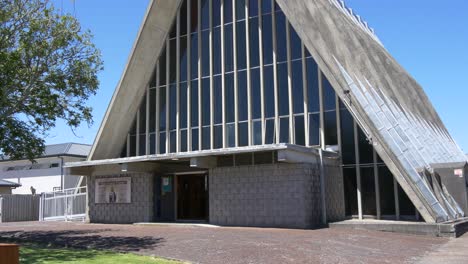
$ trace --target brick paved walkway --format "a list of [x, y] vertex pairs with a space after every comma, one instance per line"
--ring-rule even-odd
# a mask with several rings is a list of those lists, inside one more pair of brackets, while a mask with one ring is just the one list
[[[50, 223], [27, 222], [19, 223], [0, 224], [0, 242], [7, 240], [54, 244], [60, 246], [105, 249], [172, 258], [198, 263], [416, 263], [428, 254], [436, 252], [439, 248], [451, 245], [452, 240], [441, 238], [378, 232], [337, 229], [302, 230], [222, 227], [218, 228], [185, 226], [144, 226], [122, 225], [105, 225], [74, 223]], [[468, 240], [468, 236], [462, 239]]]

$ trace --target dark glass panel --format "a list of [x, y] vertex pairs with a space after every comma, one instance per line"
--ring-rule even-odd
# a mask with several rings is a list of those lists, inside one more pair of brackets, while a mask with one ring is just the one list
[[325, 144], [328, 145], [336, 145], [338, 144], [337, 131], [337, 124], [336, 111], [333, 111], [329, 112], [325, 112], [324, 115]]
[[289, 130], [289, 118], [281, 118], [280, 121], [280, 133], [279, 131], [280, 137], [280, 143], [290, 143]]
[[173, 24], [172, 25], [169, 35], [170, 40], [171, 39], [176, 38], [177, 34], [177, 29], [176, 27], [177, 23], [177, 19], [175, 19]]
[[234, 124], [230, 123], [232, 124], [227, 124], [226, 127], [227, 146], [230, 147], [235, 147], [235, 124]]
[[236, 20], [238, 21], [244, 19], [245, 19], [245, 0], [238, 0], [234, 1], [236, 4]]
[[258, 16], [258, 1], [260, 0], [249, 0], [249, 17], [253, 17]]
[[416, 210], [413, 204], [407, 195], [398, 183], [398, 189], [399, 205], [400, 215], [403, 216], [415, 216]]
[[157, 86], [156, 83], [156, 70], [157, 64], [154, 70], [154, 72], [151, 78], [151, 81], [149, 83], [149, 87], [152, 88], [156, 87]]
[[177, 135], [176, 131], [172, 131], [171, 133], [170, 131], [170, 153], [176, 153], [177, 151], [176, 141], [177, 139]]
[[309, 114], [309, 142], [310, 146], [316, 146], [320, 145], [320, 116], [317, 112], [317, 114]]
[[342, 150], [342, 160], [343, 164], [356, 164], [355, 155], [354, 132], [353, 118], [350, 113], [346, 110], [341, 110], [341, 128]]
[[214, 126], [214, 148], [217, 149], [223, 148], [223, 133], [222, 126], [220, 125], [216, 125], [218, 126]]
[[136, 116], [135, 114], [135, 118], [134, 118], [132, 126], [130, 130], [129, 129], [129, 134], [131, 135], [135, 135], [137, 133], [136, 128]]
[[209, 76], [210, 74], [210, 45], [209, 36], [210, 32], [208, 31], [203, 31], [202, 34], [202, 58], [202, 76]]
[[160, 132], [159, 139], [159, 153], [161, 154], [165, 154], [166, 152], [166, 134], [167, 133], [163, 132], [161, 134]]
[[180, 40], [180, 81], [182, 82], [187, 80], [187, 64], [188, 60], [187, 53], [187, 37], [181, 37]]
[[308, 107], [308, 111], [311, 112], [320, 112], [319, 93], [318, 68], [318, 67], [315, 61], [311, 58], [310, 58], [306, 60], [307, 68], [307, 75]]
[[221, 56], [221, 51], [222, 53], [221, 46], [221, 30], [218, 26], [218, 28], [213, 29], [213, 72], [215, 75], [221, 73], [221, 63], [222, 65]]
[[175, 84], [171, 84], [169, 90], [169, 115], [169, 129], [171, 130], [176, 129], [177, 119], [176, 121], [177, 109], [177, 89]]
[[335, 92], [333, 88], [326, 77], [322, 74], [323, 86], [323, 90], [324, 110], [335, 110], [336, 108], [336, 101]]
[[214, 124], [221, 124], [222, 122], [222, 84], [221, 80], [222, 76], [218, 75], [219, 76], [214, 76], [213, 83], [213, 89], [214, 93], [213, 97], [214, 101], [214, 110], [210, 111], [214, 114]]
[[208, 125], [210, 125], [210, 110], [211, 112], [210, 105], [210, 80], [209, 78], [205, 78], [203, 79], [202, 80], [202, 124], [203, 126]]
[[276, 143], [275, 130], [275, 123], [273, 119], [268, 119], [270, 120], [266, 120], [265, 131], [265, 143], [268, 144], [272, 144]]
[[258, 18], [253, 18], [249, 20], [249, 38], [250, 44], [249, 42], [250, 48], [249, 46], [250, 56], [250, 67], [255, 67], [259, 66], [259, 37], [258, 22]]
[[239, 131], [238, 130], [239, 142], [239, 146], [248, 146], [248, 123], [246, 122], [242, 122], [244, 123], [239, 123], [238, 127]]
[[169, 47], [170, 52], [170, 56], [169, 75], [169, 83], [171, 84], [176, 82], [177, 66], [177, 41], [178, 40], [174, 39], [170, 41], [170, 49]]
[[149, 154], [152, 155], [156, 154], [156, 134], [152, 133], [154, 134], [150, 134], [150, 140], [149, 144], [150, 150]]
[[376, 201], [375, 184], [374, 169], [371, 167], [367, 167], [365, 168], [361, 168], [361, 180], [362, 192], [361, 190], [362, 198], [362, 209], [364, 215], [377, 215], [376, 206]]
[[210, 127], [203, 127], [202, 130], [202, 149], [205, 150], [209, 150], [211, 148], [210, 145]]
[[292, 62], [292, 75], [291, 80], [292, 80], [293, 102], [293, 110], [295, 114], [300, 113], [304, 113], [304, 92], [303, 81], [302, 66], [302, 62], [303, 61], [300, 60]]
[[187, 150], [187, 130], [181, 130], [180, 134], [181, 138], [180, 137], [181, 152], [187, 152], [188, 148]]
[[201, 28], [202, 30], [210, 28], [209, 27], [209, 11], [210, 13], [209, 6], [209, 0], [200, 0], [201, 2]]
[[149, 132], [151, 133], [155, 132], [156, 128], [156, 89], [150, 89], [149, 94], [150, 94], [149, 115]]
[[262, 8], [261, 6], [262, 10], [262, 14], [271, 13], [272, 11], [272, 1], [270, 0], [261, 0]]
[[146, 97], [146, 93], [142, 100], [140, 106], [139, 113], [139, 133], [146, 133]]
[[367, 139], [367, 138], [363, 132], [360, 128], [358, 128], [358, 132], [359, 152], [360, 164], [373, 163], [373, 147]]
[[166, 130], [166, 115], [167, 111], [166, 96], [167, 90], [165, 86], [159, 88], [160, 95], [159, 100], [159, 106], [160, 110], [159, 119], [159, 130], [162, 131]]
[[278, 64], [278, 88], [279, 110], [279, 115], [281, 116], [285, 115], [289, 115], [289, 103], [288, 82], [288, 74], [287, 63], [281, 63], [283, 64]]
[[190, 68], [191, 74], [190, 72], [191, 79], [197, 79], [198, 77], [198, 63], [199, 59], [198, 54], [198, 33], [197, 35], [196, 33], [191, 35], [191, 41], [190, 39], [191, 44], [190, 51], [191, 56], [191, 60], [190, 64], [191, 70]]
[[199, 129], [195, 128], [197, 129], [192, 129], [192, 151], [198, 151], [199, 149]]
[[254, 154], [253, 152], [254, 158], [254, 163], [255, 165], [262, 164], [273, 164], [273, 153], [271, 152], [255, 152]]
[[182, 36], [187, 34], [187, 0], [184, 0], [183, 4], [181, 5], [180, 12], [180, 35]]
[[381, 215], [395, 215], [395, 204], [394, 187], [394, 183], [393, 176], [386, 166], [382, 166], [378, 168], [379, 174], [379, 183], [380, 197]]
[[273, 80], [274, 76], [273, 71], [273, 67], [271, 66], [267, 66], [265, 67], [264, 68], [264, 89], [265, 111], [265, 116], [266, 118], [275, 116], [275, 105], [274, 86], [274, 82]]
[[226, 25], [224, 29], [225, 29], [224, 43], [225, 47], [225, 72], [229, 72], [233, 71], [234, 66], [233, 49], [233, 28], [231, 23], [230, 25]]
[[297, 115], [299, 116], [295, 116], [295, 137], [296, 145], [300, 145], [305, 146], [305, 132], [304, 119], [304, 115]]
[[146, 155], [146, 135], [144, 134], [140, 134], [139, 137], [139, 154], [137, 155], [141, 156]]
[[199, 96], [198, 91], [198, 80], [196, 80], [191, 82], [191, 92], [190, 96], [191, 106], [191, 117], [190, 115], [191, 121], [191, 126], [193, 127], [197, 127], [199, 124], [199, 120], [198, 119], [199, 115], [198, 110], [199, 112], [198, 105], [198, 100]]
[[262, 125], [261, 121], [254, 121], [253, 124], [253, 144], [256, 145], [262, 145]]
[[245, 71], [242, 71], [238, 72], [238, 115], [239, 121], [244, 121], [248, 119], [248, 104], [247, 83], [247, 72]]
[[289, 24], [290, 29], [290, 33], [291, 53], [291, 58], [292, 60], [301, 59], [302, 57], [302, 43], [300, 38], [295, 30], [292, 26], [293, 25]]
[[226, 74], [225, 77], [225, 106], [226, 122], [228, 123], [233, 122], [235, 121], [235, 117], [234, 112], [235, 114], [234, 103], [234, 80], [232, 72], [231, 74]]
[[246, 67], [246, 42], [245, 21], [239, 21], [241, 22], [237, 22], [236, 30], [237, 36], [236, 34], [236, 38], [237, 62], [237, 68], [238, 70], [245, 69]]
[[235, 165], [238, 166], [248, 166], [252, 165], [253, 161], [253, 153], [246, 153], [244, 154], [239, 154], [235, 155]]
[[286, 20], [285, 15], [281, 13], [277, 13], [276, 16], [276, 26], [277, 48], [277, 62], [285, 62], [287, 59], [287, 47]]
[[358, 214], [357, 188], [356, 168], [344, 168], [343, 171], [344, 186], [345, 202], [345, 214], [348, 216], [357, 216]]
[[232, 21], [233, 10], [232, 7], [232, 0], [224, 0], [224, 23], [231, 23]]
[[212, 11], [213, 27], [215, 27], [220, 26], [221, 22], [221, 0], [213, 0], [212, 3]]
[[127, 157], [127, 138], [125, 138], [125, 142], [124, 142], [122, 150], [120, 156], [120, 158], [124, 158]]
[[191, 8], [190, 6], [191, 12], [191, 32], [197, 32], [198, 28], [198, 0], [191, 0]]
[[276, 1], [275, 0], [274, 7], [275, 12], [282, 12], [280, 7]]
[[261, 95], [260, 74], [260, 68], [256, 68], [251, 70], [251, 82], [252, 100], [251, 105], [252, 103], [252, 118], [255, 119], [261, 118]]
[[180, 104], [179, 122], [180, 122], [179, 126], [181, 129], [186, 128], [187, 128], [187, 83], [185, 82], [181, 83], [180, 84]]
[[167, 66], [166, 68], [167, 52], [166, 48], [165, 46], [159, 58], [159, 85], [166, 85], [166, 72]]
[[130, 151], [129, 156], [132, 157], [136, 156], [136, 137], [135, 135], [131, 135], [130, 138]]
[[232, 155], [222, 155], [217, 157], [217, 167], [233, 167], [234, 165], [234, 156]]
[[273, 15], [269, 14], [268, 15], [264, 15], [262, 18], [262, 34], [263, 56], [263, 61], [264, 65], [272, 64], [273, 60], [273, 47], [272, 26], [272, 16]]

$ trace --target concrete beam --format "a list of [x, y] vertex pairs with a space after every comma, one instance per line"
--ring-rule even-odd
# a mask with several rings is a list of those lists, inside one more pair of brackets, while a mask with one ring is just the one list
[[217, 161], [216, 157], [196, 157], [190, 159], [190, 167], [195, 168], [203, 168], [207, 169], [216, 167], [217, 163]]

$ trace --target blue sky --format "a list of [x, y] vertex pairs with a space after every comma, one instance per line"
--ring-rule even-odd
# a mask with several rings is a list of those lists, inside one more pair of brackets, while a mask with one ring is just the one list
[[[446, 126], [464, 151], [468, 152], [468, 62], [468, 0], [453, 0], [442, 3], [435, 0], [380, 0], [376, 1], [362, 0], [346, 0], [347, 5], [351, 7], [373, 27], [387, 49], [414, 78], [422, 85]], [[47, 144], [67, 142], [76, 142], [92, 144], [115, 88], [119, 81], [145, 12], [149, 0], [76, 0], [75, 7], [76, 16], [81, 22], [83, 27], [91, 30], [95, 36], [94, 41], [101, 50], [105, 66], [99, 77], [101, 84], [97, 95], [88, 102], [94, 109], [94, 123], [89, 129], [86, 125], [76, 130], [76, 136], [61, 122], [51, 131], [46, 139]], [[62, 5], [65, 11], [73, 12], [72, 0], [53, 0], [59, 9]]]

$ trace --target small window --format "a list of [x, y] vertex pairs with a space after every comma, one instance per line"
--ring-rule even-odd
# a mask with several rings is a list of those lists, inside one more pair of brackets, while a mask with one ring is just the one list
[[55, 168], [59, 167], [59, 163], [52, 163], [50, 166], [50, 168]]

